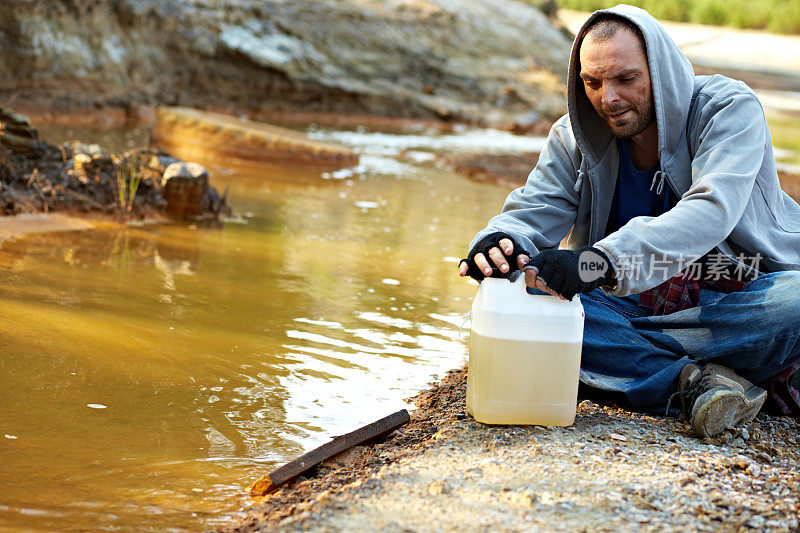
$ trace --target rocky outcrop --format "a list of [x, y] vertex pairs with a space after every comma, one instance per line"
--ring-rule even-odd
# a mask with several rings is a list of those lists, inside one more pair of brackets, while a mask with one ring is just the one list
[[310, 139], [302, 133], [268, 124], [242, 119], [228, 115], [180, 107], [158, 108], [154, 132], [157, 143], [161, 148], [186, 160], [207, 159], [212, 156], [254, 162], [264, 162], [281, 165], [335, 169], [356, 166], [360, 158], [355, 152], [345, 147]]
[[232, 111], [285, 110], [374, 113], [395, 116], [454, 118], [499, 123], [521, 117], [530, 121], [532, 111], [552, 119], [563, 111], [562, 81], [566, 71], [569, 42], [538, 9], [527, 2], [508, 0], [307, 0], [298, 3], [279, 0], [184, 0], [175, 3], [156, 0], [6, 0], [0, 4], [0, 101], [13, 100], [16, 107], [49, 106], [65, 111], [80, 106], [105, 105], [172, 104]]

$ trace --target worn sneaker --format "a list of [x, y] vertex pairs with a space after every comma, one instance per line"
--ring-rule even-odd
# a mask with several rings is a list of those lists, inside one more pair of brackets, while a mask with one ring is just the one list
[[691, 363], [683, 367], [679, 377], [679, 393], [682, 403], [683, 412], [696, 434], [702, 437], [712, 437], [721, 433], [727, 428], [751, 421], [757, 414], [766, 400], [767, 392], [763, 389], [754, 385], [728, 368], [717, 364], [709, 363], [703, 369]]

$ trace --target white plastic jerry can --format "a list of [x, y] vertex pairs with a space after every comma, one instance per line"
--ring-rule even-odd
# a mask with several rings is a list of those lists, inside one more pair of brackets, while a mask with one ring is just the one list
[[481, 283], [472, 307], [467, 393], [467, 410], [478, 421], [491, 424], [525, 424], [570, 426], [575, 420], [584, 317], [583, 308], [577, 295], [572, 301], [565, 301], [550, 295], [528, 294], [522, 275], [513, 282], [499, 278], [486, 278]]

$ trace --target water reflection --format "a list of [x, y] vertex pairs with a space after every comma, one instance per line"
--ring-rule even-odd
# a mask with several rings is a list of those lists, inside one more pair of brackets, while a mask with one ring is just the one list
[[244, 501], [242, 487], [271, 468], [330, 438], [398, 409], [434, 375], [461, 364], [465, 352], [458, 333], [475, 287], [455, 276], [457, 258], [464, 255], [465, 244], [500, 205], [507, 191], [436, 169], [431, 162], [432, 150], [481, 151], [493, 142], [505, 149], [531, 149], [536, 140], [521, 140], [496, 132], [485, 138], [448, 136], [433, 142], [427, 136], [358, 135], [319, 131], [320, 137], [352, 143], [363, 154], [358, 168], [328, 173], [206, 161], [217, 189], [230, 188], [229, 201], [246, 219], [218, 227], [171, 224], [36, 236], [0, 245], [0, 461], [3, 465], [0, 498], [0, 527], [66, 530], [195, 530], [213, 526]]
[[171, 224], [35, 236], [0, 247], [0, 293], [3, 299], [3, 319], [0, 323], [0, 437], [0, 459], [4, 465], [3, 495], [0, 499], [0, 526], [58, 529], [196, 529], [215, 524], [243, 501], [242, 487], [270, 468], [328, 439], [404, 406], [403, 400], [424, 386], [432, 376], [462, 363], [465, 353], [457, 331], [475, 288], [456, 277], [452, 258], [463, 254], [463, 246], [483, 220], [476, 212], [492, 213], [506, 192], [422, 165], [403, 175], [368, 173], [337, 181], [309, 175], [298, 182], [275, 180], [264, 169], [214, 175], [217, 188], [230, 187], [231, 204], [247, 215], [245, 223], [213, 228]]

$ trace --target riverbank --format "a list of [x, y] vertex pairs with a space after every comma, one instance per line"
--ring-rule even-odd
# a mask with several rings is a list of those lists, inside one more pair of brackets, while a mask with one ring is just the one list
[[[155, 146], [135, 148], [115, 153], [103, 146], [74, 140], [53, 144], [41, 138], [38, 130], [27, 116], [4, 106], [0, 106], [0, 215], [10, 215], [37, 212], [85, 213], [88, 217], [113, 216], [119, 221], [152, 219], [167, 216], [175, 218], [217, 220], [232, 213], [225, 200], [209, 182], [208, 171], [200, 165], [174, 157]], [[183, 132], [174, 130], [166, 140], [179, 139]]]
[[578, 531], [629, 531], [738, 530], [791, 531], [800, 527], [800, 424], [794, 419], [760, 414], [753, 422], [709, 440], [693, 437], [687, 424], [671, 418], [643, 414], [585, 400], [580, 403], [575, 424], [567, 428], [532, 426], [495, 426], [478, 423], [465, 413], [466, 367], [449, 373], [441, 382], [412, 399], [417, 406], [408, 425], [395, 432], [384, 444], [358, 448], [319, 468], [317, 476], [295, 482], [245, 510], [245, 515], [219, 531], [468, 531]]
[[174, 3], [133, 0], [101, 1], [86, 4], [54, 0], [42, 6], [23, 0], [11, 0], [0, 5], [4, 45], [0, 52], [0, 61], [8, 72], [0, 86], [0, 100], [20, 108], [41, 107], [66, 112], [89, 108], [135, 113], [138, 107], [168, 105], [220, 110], [235, 115], [292, 111], [452, 120], [495, 125], [510, 124], [534, 111], [552, 121], [564, 112], [563, 85], [570, 40], [539, 10], [529, 3], [507, 0], [376, 2], [310, 0], [299, 4], [273, 0], [190, 0]]

